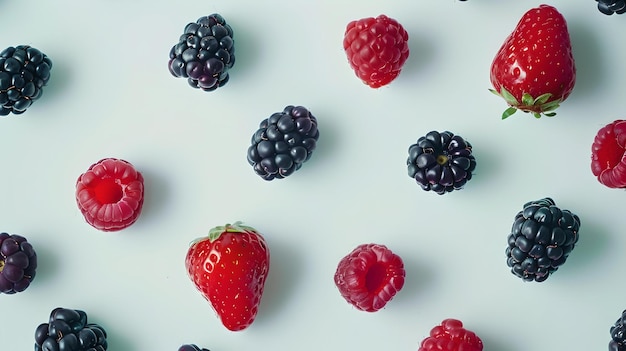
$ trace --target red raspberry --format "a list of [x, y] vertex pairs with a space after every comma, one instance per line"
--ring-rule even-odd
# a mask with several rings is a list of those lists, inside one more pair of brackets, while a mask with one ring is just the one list
[[395, 254], [384, 245], [374, 244], [362, 244], [357, 247], [349, 254], [340, 260], [334, 278], [335, 283], [341, 294], [348, 302], [361, 311], [374, 312], [384, 307], [404, 285], [405, 273], [403, 262], [400, 257]]
[[140, 215], [144, 198], [144, 187], [142, 175], [127, 161], [114, 158], [105, 158], [90, 166], [88, 170], [79, 177], [76, 184], [76, 200], [79, 208], [88, 223], [98, 230], [110, 232], [123, 229], [134, 223]]
[[371, 17], [353, 21], [347, 25], [343, 41], [343, 46], [346, 52], [350, 65], [360, 79], [366, 84], [373, 88], [378, 88], [388, 84], [398, 76], [409, 55], [408, 38], [408, 33], [396, 20], [380, 14], [377, 18]]
[[591, 169], [593, 173], [597, 178], [599, 182], [608, 187], [613, 188], [626, 188], [626, 160], [625, 156], [626, 148], [626, 120], [615, 120], [598, 131], [592, 144]]
[[464, 328], [462, 321], [455, 319], [446, 319], [441, 322], [441, 324], [431, 329], [430, 336], [424, 339], [421, 343], [418, 351], [439, 351], [443, 350], [450, 351], [482, 351], [483, 347], [482, 341], [475, 333]]

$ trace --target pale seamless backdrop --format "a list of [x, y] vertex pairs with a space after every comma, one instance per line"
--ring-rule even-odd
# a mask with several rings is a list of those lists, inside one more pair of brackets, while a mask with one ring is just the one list
[[[0, 350], [29, 350], [35, 329], [56, 306], [85, 309], [92, 320], [107, 328], [111, 351], [176, 350], [182, 343], [194, 343], [215, 351], [270, 350], [415, 350], [433, 326], [448, 317], [459, 318], [483, 339], [486, 351], [565, 350], [603, 350], [609, 341], [609, 328], [625, 307], [624, 192], [602, 187], [590, 173], [590, 146], [597, 129], [626, 115], [623, 104], [626, 16], [602, 16], [593, 0], [550, 0], [568, 19], [578, 70], [578, 85], [554, 118], [537, 120], [521, 113], [501, 122], [504, 102], [488, 92], [490, 60], [523, 13], [542, 1], [497, 0], [343, 1], [140, 1], [5, 0], [0, 3], [0, 48], [28, 43], [46, 53], [54, 62], [51, 79], [42, 96], [25, 114], [1, 119], [0, 230], [26, 236], [39, 254], [38, 276], [26, 292], [0, 298], [4, 323], [0, 331]], [[272, 265], [257, 320], [247, 331], [227, 332], [188, 279], [183, 266], [188, 243], [214, 226], [238, 220], [255, 227], [266, 236], [272, 255]], [[524, 283], [509, 272], [503, 250], [514, 216], [525, 202], [549, 196], [581, 217], [580, 241], [564, 266], [543, 284]], [[133, 226], [119, 233], [99, 233], [84, 222], [74, 202], [74, 183], [79, 174], [103, 157], [121, 157], [133, 163], [145, 176], [146, 198], [143, 214]], [[319, 119], [320, 143], [309, 162], [287, 179], [265, 183], [246, 162], [246, 150], [259, 121], [289, 104], [305, 105]], [[228, 85], [209, 94], [196, 90], [167, 72], [168, 54], [186, 24], [213, 12], [221, 13], [234, 28], [237, 60]], [[409, 32], [411, 54], [400, 77], [388, 86], [374, 91], [358, 81], [348, 65], [341, 44], [345, 25], [351, 20], [383, 13], [398, 20]], [[373, 314], [358, 311], [341, 299], [332, 279], [338, 260], [360, 243], [384, 243], [405, 260], [407, 285], [385, 309]], [[478, 164], [474, 177], [463, 190], [442, 196], [423, 191], [406, 174], [407, 147], [430, 130], [449, 130], [471, 141]]]

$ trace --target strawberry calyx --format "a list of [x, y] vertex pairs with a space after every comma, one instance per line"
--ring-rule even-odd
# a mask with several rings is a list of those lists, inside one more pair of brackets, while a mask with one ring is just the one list
[[[208, 236], [211, 242], [217, 239], [224, 233], [230, 232], [233, 233], [243, 233], [248, 232], [255, 233], [256, 231], [255, 229], [249, 226], [244, 225], [241, 221], [237, 221], [231, 224], [229, 223], [222, 226], [217, 226], [210, 229]], [[199, 240], [204, 239], [203, 237]]]
[[549, 100], [553, 97], [551, 93], [547, 93], [534, 97], [527, 93], [523, 93], [522, 97], [520, 101], [504, 87], [501, 87], [499, 92], [493, 89], [489, 89], [490, 92], [504, 99], [509, 106], [502, 114], [502, 118], [503, 120], [509, 117], [519, 110], [520, 110], [526, 113], [531, 113], [535, 118], [539, 118], [543, 115], [547, 117], [552, 117], [556, 115], [555, 111], [560, 105], [562, 99]]

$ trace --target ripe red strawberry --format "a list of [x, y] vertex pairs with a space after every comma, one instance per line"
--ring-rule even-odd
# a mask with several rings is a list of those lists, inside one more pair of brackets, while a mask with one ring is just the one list
[[464, 328], [462, 321], [455, 319], [444, 319], [440, 325], [438, 325], [431, 329], [429, 337], [425, 338], [421, 343], [418, 351], [439, 351], [443, 350], [450, 351], [482, 351], [483, 347], [482, 341], [475, 333]]
[[542, 5], [527, 11], [522, 17], [512, 33], [508, 36], [496, 55], [491, 66], [491, 82], [494, 89], [489, 90], [502, 97], [510, 107], [502, 115], [503, 120], [519, 110], [533, 114], [536, 118], [540, 118], [542, 114], [546, 116], [555, 116], [554, 111], [570, 94], [574, 87], [576, 78], [576, 71], [567, 24], [562, 14], [554, 7], [547, 5]]
[[343, 45], [351, 67], [363, 82], [373, 88], [378, 88], [388, 84], [398, 76], [409, 55], [408, 34], [401, 24], [385, 15], [380, 15], [376, 18], [370, 17], [352, 21], [347, 25], [344, 36]]
[[600, 183], [611, 188], [626, 188], [626, 120], [615, 120], [600, 129], [597, 133], [592, 144], [591, 167], [592, 172], [597, 178]]
[[362, 311], [373, 312], [380, 310], [401, 290], [404, 284], [405, 276], [404, 264], [401, 258], [383, 245], [377, 244], [363, 244], [358, 246], [349, 254], [340, 260], [334, 276], [334, 281], [342, 296], [353, 306]]
[[212, 228], [208, 236], [200, 238], [193, 242], [187, 252], [185, 264], [189, 277], [200, 292], [209, 302], [225, 327], [232, 331], [239, 331], [245, 329], [251, 325], [255, 319], [262, 296], [267, 275], [269, 271], [270, 257], [269, 249], [263, 236], [254, 229], [238, 222]]
[[142, 174], [135, 170], [134, 166], [127, 161], [115, 158], [105, 158], [90, 166], [88, 170], [77, 178], [75, 196], [79, 208], [85, 219], [90, 225], [99, 230], [108, 232], [121, 230], [133, 224], [140, 215], [144, 199], [144, 186]]

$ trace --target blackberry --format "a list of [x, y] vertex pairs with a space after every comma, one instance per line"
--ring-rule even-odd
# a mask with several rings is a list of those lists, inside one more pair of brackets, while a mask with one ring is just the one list
[[35, 276], [37, 265], [37, 255], [31, 244], [23, 237], [19, 235], [4, 233], [0, 233], [0, 293], [11, 294], [23, 291], [30, 285]]
[[168, 66], [171, 74], [176, 77], [186, 78], [191, 86], [206, 91], [212, 91], [226, 84], [229, 79], [229, 71], [235, 63], [235, 49], [232, 28], [221, 15], [216, 13], [199, 18], [195, 23], [190, 23], [185, 27], [184, 32], [180, 37], [178, 43], [170, 49]]
[[20, 45], [15, 47], [9, 47], [0, 52], [0, 116], [6, 116], [12, 113], [18, 115], [23, 113], [31, 106], [33, 102], [40, 98], [42, 94], [42, 88], [48, 83], [52, 66], [52, 62], [47, 56], [37, 49], [27, 45]]
[[540, 282], [544, 281], [564, 263], [578, 241], [579, 235], [580, 221], [579, 217], [568, 210], [559, 209], [552, 198], [547, 197], [540, 200], [528, 202], [524, 205], [522, 210], [517, 213], [508, 238], [508, 245], [505, 252], [507, 257], [507, 264], [513, 274], [525, 281], [535, 281]]
[[440, 195], [463, 188], [466, 183], [472, 178], [472, 173], [476, 166], [476, 161], [472, 153], [472, 145], [460, 136], [447, 131], [442, 132], [432, 131], [418, 139], [416, 144], [412, 144], [408, 150], [409, 155], [407, 160], [408, 172], [409, 177], [414, 178], [424, 191], [433, 191]]
[[300, 168], [311, 156], [316, 146], [319, 136], [317, 120], [306, 107], [289, 105], [285, 107], [283, 111], [274, 113], [260, 123], [259, 128], [252, 136], [251, 145], [248, 149], [247, 154], [248, 161], [253, 167], [255, 173], [264, 179], [269, 180], [285, 178]]
[[211, 351], [205, 348], [201, 348], [194, 344], [184, 344], [177, 350], [180, 351]]
[[621, 315], [610, 329], [611, 339], [608, 346], [609, 351], [626, 351], [626, 310], [624, 310]]
[[618, 14], [622, 14], [626, 12], [626, 0], [595, 0], [598, 2], [597, 7], [600, 12], [606, 15]]
[[87, 315], [84, 311], [80, 310], [59, 307], [52, 310], [50, 314], [48, 322], [40, 324], [36, 329], [35, 334], [35, 342], [34, 351], [106, 351], [108, 346], [107, 339], [107, 333], [103, 327], [94, 323], [89, 323]]

